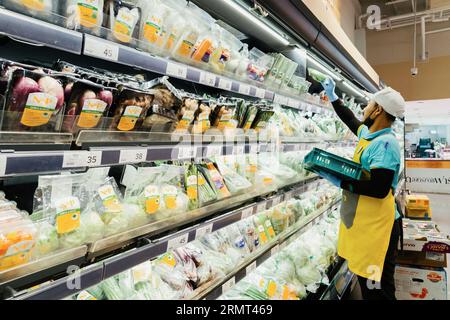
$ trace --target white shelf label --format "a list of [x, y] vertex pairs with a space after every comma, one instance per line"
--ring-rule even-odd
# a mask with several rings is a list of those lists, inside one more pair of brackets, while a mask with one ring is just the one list
[[200, 83], [206, 85], [211, 86], [215, 87], [216, 77], [214, 74], [207, 72], [201, 72], [200, 77]]
[[64, 152], [63, 162], [62, 167], [65, 168], [79, 168], [87, 166], [86, 162], [88, 152], [86, 151], [75, 151], [71, 152]]
[[239, 93], [243, 95], [249, 95], [250, 91], [250, 86], [249, 86], [245, 84], [240, 84], [239, 89]]
[[250, 154], [257, 154], [258, 152], [258, 145], [256, 144], [250, 144], [249, 147], [250, 148], [249, 151]]
[[195, 156], [195, 148], [191, 147], [179, 147], [178, 155], [178, 159], [183, 159], [194, 158]]
[[102, 40], [98, 38], [86, 35], [84, 45], [84, 53], [85, 55], [99, 58], [103, 59], [117, 62], [119, 57], [119, 46], [111, 42]]
[[241, 155], [245, 153], [245, 145], [236, 145], [238, 146], [234, 146], [233, 150], [233, 154], [236, 155]]
[[265, 97], [266, 90], [265, 89], [257, 88], [256, 89], [256, 95], [255, 95], [257, 98], [264, 99]]
[[251, 274], [255, 269], [256, 271], [257, 265], [256, 261], [253, 261], [251, 264], [246, 267], [246, 275], [247, 275]]
[[225, 293], [226, 292], [235, 286], [235, 277], [233, 277], [230, 279], [222, 285], [222, 293]]
[[252, 216], [253, 214], [253, 207], [249, 207], [251, 208], [244, 209], [242, 212], [241, 216], [241, 220], [247, 219], [248, 218]]
[[188, 70], [186, 66], [180, 64], [169, 62], [168, 61], [166, 72], [167, 75], [176, 77], [184, 79], [186, 79], [187, 75], [187, 70]]
[[213, 146], [211, 145], [207, 147], [206, 153], [206, 157], [213, 157], [222, 155], [222, 146]]
[[230, 91], [232, 86], [232, 81], [224, 78], [220, 78], [219, 84], [219, 88], [225, 90]]
[[0, 155], [0, 176], [5, 176], [6, 171], [7, 157], [6, 155]]
[[119, 164], [130, 163], [137, 163], [146, 161], [147, 153], [147, 149], [124, 149], [126, 150], [121, 150], [120, 153]]
[[188, 238], [189, 234], [187, 233], [172, 239], [168, 241], [168, 244], [167, 251], [171, 251], [188, 243]]
[[198, 228], [196, 231], [195, 239], [198, 239], [203, 237], [208, 234], [212, 232], [213, 226], [213, 224], [212, 223], [205, 226]]
[[275, 93], [274, 101], [273, 99], [274, 103], [279, 104], [281, 104], [282, 100], [282, 97], [280, 95], [276, 94]]
[[267, 203], [265, 202], [258, 204], [257, 207], [257, 213], [260, 213], [266, 210]]
[[280, 249], [279, 245], [274, 246], [271, 250], [271, 256], [273, 256], [277, 254], [280, 250]]
[[89, 167], [101, 166], [102, 156], [102, 151], [90, 151], [87, 155], [86, 161], [86, 165]]

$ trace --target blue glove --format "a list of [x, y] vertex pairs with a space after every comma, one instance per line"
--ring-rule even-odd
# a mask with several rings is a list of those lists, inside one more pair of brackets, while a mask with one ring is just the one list
[[341, 186], [342, 180], [334, 175], [327, 172], [321, 171], [318, 174], [323, 178], [327, 180], [334, 185], [339, 188], [341, 188]]
[[335, 91], [336, 85], [332, 78], [328, 78], [321, 83], [330, 102], [334, 102], [338, 100], [340, 98], [336, 95]]

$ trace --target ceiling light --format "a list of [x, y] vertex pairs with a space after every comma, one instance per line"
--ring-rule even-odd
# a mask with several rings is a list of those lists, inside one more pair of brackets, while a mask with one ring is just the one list
[[287, 46], [291, 43], [288, 40], [278, 33], [275, 30], [252, 14], [251, 14], [249, 10], [233, 1], [234, 0], [221, 0], [226, 3], [237, 12], [246, 19], [250, 20], [260, 28], [269, 33], [273, 36], [273, 38], [278, 40], [283, 46]]

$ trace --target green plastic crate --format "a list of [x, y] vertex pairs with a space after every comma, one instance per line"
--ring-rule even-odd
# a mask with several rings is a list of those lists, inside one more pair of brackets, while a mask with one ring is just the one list
[[306, 155], [304, 159], [304, 166], [307, 170], [312, 172], [319, 173], [319, 171], [325, 171], [330, 173], [338, 177], [349, 179], [360, 180], [362, 176], [363, 172], [362, 166], [357, 163], [325, 151], [317, 148], [314, 148], [311, 152]]

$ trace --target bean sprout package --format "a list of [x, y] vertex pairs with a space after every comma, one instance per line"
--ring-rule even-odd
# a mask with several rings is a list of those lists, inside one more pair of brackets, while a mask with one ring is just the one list
[[107, 18], [107, 25], [111, 32], [108, 36], [108, 39], [116, 42], [130, 45], [134, 45], [139, 29], [138, 25], [141, 17], [140, 9], [133, 4], [118, 0], [107, 0], [105, 7], [106, 11], [108, 14], [104, 16]]
[[184, 168], [177, 166], [164, 165], [157, 167], [142, 167], [137, 169], [133, 184], [127, 186], [125, 197], [125, 201], [129, 203], [138, 204], [148, 216], [150, 220], [157, 220], [165, 218], [188, 211], [189, 199], [182, 184], [183, 178], [185, 173]]
[[67, 18], [66, 24], [67, 28], [75, 30], [80, 30], [81, 32], [90, 33], [99, 36], [101, 32], [101, 29], [103, 21], [104, 1], [102, 0], [66, 0], [65, 10], [65, 14]]
[[256, 226], [259, 238], [259, 242], [262, 246], [263, 245], [269, 242], [273, 239], [274, 239], [276, 235], [273, 227], [271, 222], [266, 213], [263, 212], [253, 217], [253, 219], [255, 226]]
[[218, 252], [227, 256], [232, 262], [233, 267], [237, 266], [241, 261], [243, 256], [243, 252], [239, 248], [234, 245], [232, 240], [228, 238], [228, 236], [224, 232], [218, 233], [220, 232], [215, 232], [206, 235], [200, 240], [203, 244], [212, 250]]
[[5, 7], [11, 10], [18, 12], [38, 18], [47, 21], [52, 22], [53, 18], [52, 13], [57, 13], [59, 9], [58, 7], [61, 1], [53, 0], [2, 0]]
[[2, 128], [8, 131], [29, 131], [52, 132], [59, 131], [62, 123], [65, 103], [64, 94], [64, 84], [70, 79], [64, 75], [59, 75], [55, 74], [51, 75], [47, 74], [42, 70], [30, 71], [23, 69], [16, 69], [13, 73], [8, 88], [5, 105], [5, 112], [3, 113]]

